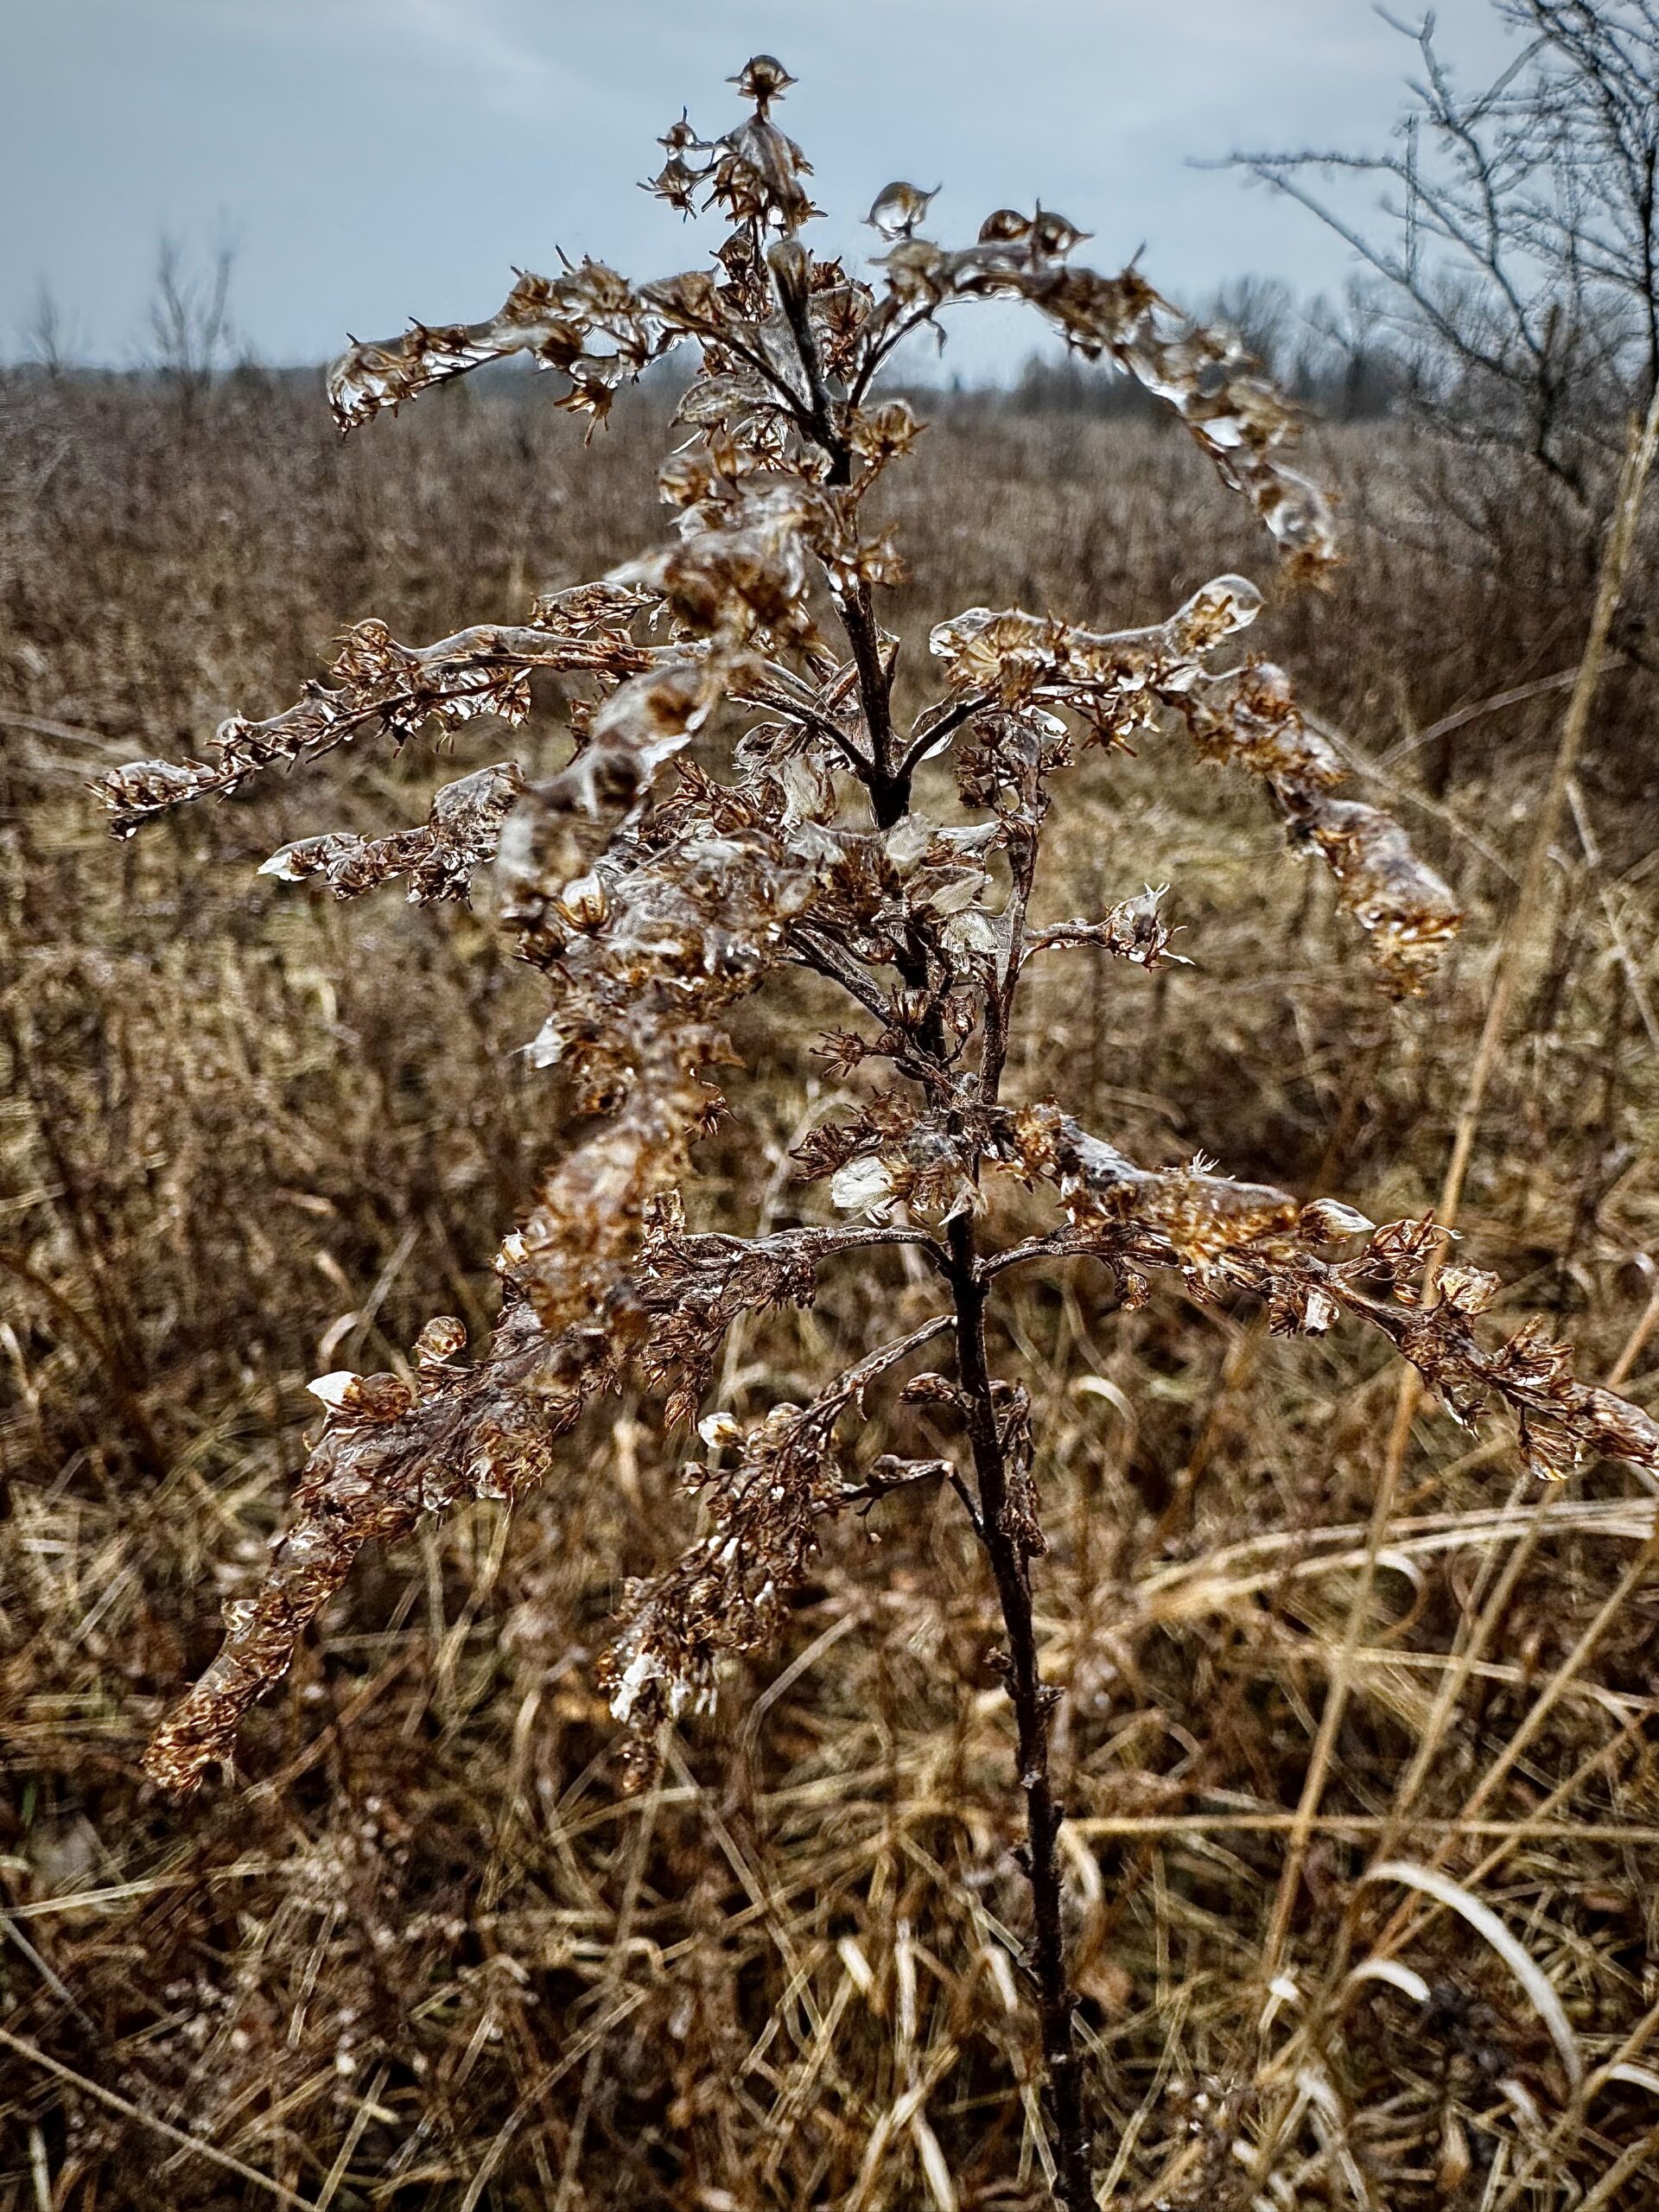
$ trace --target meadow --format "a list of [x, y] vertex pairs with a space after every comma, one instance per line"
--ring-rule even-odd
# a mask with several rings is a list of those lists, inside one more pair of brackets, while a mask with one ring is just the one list
[[[423, 817], [438, 784], [500, 749], [487, 725], [394, 756], [365, 749], [124, 843], [111, 839], [86, 780], [139, 755], [182, 756], [233, 709], [264, 715], [298, 695], [332, 637], [370, 613], [411, 642], [600, 573], [656, 536], [666, 400], [647, 390], [585, 449], [526, 378], [465, 387], [340, 445], [313, 378], [166, 380], [12, 372], [0, 393], [0, 2208], [933, 2207], [1040, 2203], [1007, 1703], [991, 1668], [996, 1604], [967, 1532], [946, 1509], [881, 1500], [828, 1536], [782, 1649], [676, 1732], [660, 1781], [626, 1788], [594, 1664], [625, 1580], [671, 1557], [696, 1522], [638, 1407], [613, 1398], [510, 1518], [484, 1503], [368, 1560], [243, 1733], [235, 1774], [180, 1806], [142, 1781], [139, 1759], [162, 1709], [213, 1655], [219, 1607], [256, 1585], [331, 1369], [394, 1366], [435, 1312], [486, 1336], [500, 1232], [570, 1136], [569, 1087], [523, 1055], [540, 1014], [530, 982], [484, 920], [406, 906], [395, 891], [341, 906], [255, 873], [272, 850], [318, 829]], [[1398, 1370], [1354, 1333], [1274, 1338], [1170, 1284], [1118, 1311], [1109, 1277], [1084, 1261], [1028, 1283], [1007, 1313], [1003, 1356], [1031, 1391], [1050, 1551], [1036, 1566], [1045, 1669], [1065, 1690], [1053, 1750], [1104, 2203], [1637, 2211], [1653, 2202], [1659, 2123], [1659, 1811], [1652, 1651], [1659, 1628], [1655, 1489], [1629, 1466], [1592, 1464], [1560, 1485], [1520, 1465], [1508, 1431], [1422, 1409], [1389, 1523], [1371, 1527]], [[1659, 1411], [1658, 760], [1651, 546], [1632, 594], [1548, 871], [1547, 897], [1516, 924], [1516, 889], [1594, 591], [1595, 547], [1503, 455], [1452, 450], [1391, 419], [1317, 431], [1306, 465], [1338, 494], [1346, 557], [1330, 589], [1272, 599], [1254, 637], [1468, 916], [1428, 995], [1385, 998], [1265, 798], [1198, 761], [1182, 741], [1093, 754], [1058, 785], [1038, 921], [1096, 914], [1159, 883], [1190, 964], [1145, 973], [1085, 952], [1036, 989], [1007, 1087], [1036, 1098], [1061, 1085], [1088, 1123], [1141, 1160], [1218, 1158], [1382, 1222], [1434, 1206], [1501, 946], [1525, 932], [1524, 982], [1491, 1085], [1460, 1213], [1459, 1262], [1503, 1276], [1502, 1316], [1556, 1321], [1586, 1377]], [[1159, 620], [1207, 576], [1254, 563], [1254, 530], [1177, 432], [1085, 395], [1069, 406], [947, 393], [917, 401], [933, 417], [892, 496], [913, 579], [899, 593], [901, 695], [925, 664], [931, 622], [978, 601], [1116, 627]], [[831, 1016], [806, 976], [735, 1020], [730, 1123], [698, 1148], [709, 1220], [769, 1228], [810, 1214], [790, 1155], [838, 1088], [803, 1048]], [[798, 1396], [873, 1339], [868, 1280], [827, 1279], [817, 1304], [734, 1332], [721, 1404]], [[1307, 1788], [1327, 1699], [1345, 1700], [1318, 1787]], [[874, 1262], [901, 1323], [920, 1286]], [[1340, 1939], [1367, 1970], [1320, 1988]], [[1278, 2142], [1272, 2179], [1255, 2170], [1265, 2113]], [[1316, 2048], [1286, 2033], [1300, 2011], [1321, 2020]]]

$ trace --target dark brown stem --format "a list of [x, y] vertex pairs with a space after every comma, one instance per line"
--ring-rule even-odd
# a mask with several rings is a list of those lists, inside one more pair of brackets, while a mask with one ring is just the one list
[[[1095, 2212], [1081, 2071], [1074, 2025], [1075, 1999], [1066, 1973], [1057, 1841], [1063, 1815], [1049, 1777], [1049, 1714], [1059, 1694], [1043, 1682], [1038, 1662], [1027, 1553], [1010, 1510], [1007, 1465], [986, 1352], [984, 1316], [987, 1292], [976, 1255], [971, 1217], [964, 1212], [950, 1222], [946, 1273], [956, 1307], [957, 1370], [978, 1496], [963, 1501], [992, 1567], [1007, 1637], [1006, 1681], [1016, 1717], [1018, 1770], [1027, 1806], [1027, 1843], [1022, 1858], [1034, 1905], [1029, 1963], [1036, 1983], [1056, 2167], [1056, 2198], [1067, 2212]], [[892, 671], [882, 661], [868, 585], [832, 594], [855, 662], [870, 751], [861, 774], [878, 828], [893, 827], [909, 810], [912, 774], [928, 748], [968, 717], [980, 702], [964, 702], [942, 714], [901, 753], [892, 725]], [[988, 988], [982, 1092], [994, 1101], [1006, 1051], [1012, 1003], [1020, 976], [1024, 917], [1037, 855], [1034, 833], [1014, 853], [1007, 963]], [[836, 423], [804, 297], [773, 262], [779, 296], [807, 381], [810, 413], [803, 426], [830, 457], [830, 484], [851, 482], [851, 454]], [[913, 935], [898, 965], [912, 988], [926, 986], [926, 956]], [[944, 1072], [947, 1059], [943, 1028], [935, 1013], [920, 1040]]]
[[781, 700], [768, 697], [756, 691], [747, 694], [734, 690], [730, 696], [735, 702], [779, 709], [803, 723], [817, 730], [839, 753], [853, 773], [862, 782], [868, 782], [872, 765], [835, 722], [812, 707], [789, 696]]
[[909, 809], [911, 781], [909, 772], [893, 764], [894, 736], [892, 721], [890, 672], [882, 664], [868, 586], [864, 584], [836, 603], [857, 669], [861, 700], [870, 739], [872, 766], [868, 785], [876, 824], [884, 830], [893, 827]]
[[[887, 1029], [892, 1026], [893, 1011], [876, 986], [863, 975], [849, 956], [798, 921], [791, 928], [791, 939], [800, 963], [834, 981]], [[939, 1055], [919, 1058], [905, 1051], [881, 1047], [898, 1070], [915, 1082], [937, 1100], [948, 1103], [954, 1096], [954, 1086]], [[919, 976], [925, 981], [925, 958], [907, 957], [900, 961], [901, 972], [908, 982]]]
[[834, 403], [823, 374], [823, 365], [810, 323], [807, 296], [800, 283], [787, 274], [774, 254], [772, 264], [778, 297], [791, 334], [808, 388], [808, 408], [799, 418], [804, 432], [831, 457], [830, 482], [844, 485], [850, 480], [851, 452], [836, 423]]
[[[861, 582], [850, 589], [831, 589], [856, 668], [861, 703], [870, 742], [869, 762], [857, 770], [867, 786], [877, 825], [884, 830], [893, 826], [909, 809], [910, 767], [895, 765], [895, 742], [891, 709], [891, 672], [882, 663], [869, 586]], [[774, 257], [774, 275], [779, 299], [791, 334], [808, 389], [809, 404], [799, 418], [801, 429], [829, 457], [828, 484], [842, 488], [852, 482], [853, 454], [838, 423], [803, 291], [779, 269]]]
[[899, 773], [908, 779], [918, 764], [948, 740], [960, 726], [988, 704], [984, 696], [975, 694], [932, 714], [931, 717], [925, 717], [912, 732], [912, 741], [899, 764]]
[[1014, 1001], [1021, 976], [1025, 949], [1025, 923], [1033, 886], [1039, 851], [1040, 810], [1034, 823], [1009, 823], [1008, 853], [1011, 878], [1010, 897], [1002, 920], [1007, 946], [1000, 970], [985, 993], [980, 1093], [988, 1104], [996, 1102], [1012, 1028]]
[[1016, 1719], [1018, 1771], [1027, 1806], [1027, 1842], [1022, 1860], [1033, 1897], [1033, 1929], [1029, 1960], [1037, 1990], [1056, 2168], [1055, 2196], [1066, 2212], [1094, 2212], [1090, 2175], [1090, 2142], [1074, 2022], [1076, 1999], [1067, 1976], [1062, 1923], [1062, 1885], [1056, 1847], [1064, 1811], [1054, 1797], [1049, 1773], [1049, 1716], [1059, 1694], [1043, 1682], [1038, 1662], [1028, 1561], [1012, 1525], [1006, 1459], [987, 1357], [984, 1324], [986, 1289], [978, 1270], [971, 1218], [962, 1213], [949, 1224], [950, 1277], [957, 1309], [957, 1371], [978, 1492], [977, 1529], [992, 1568], [1007, 1633], [1006, 1684]]

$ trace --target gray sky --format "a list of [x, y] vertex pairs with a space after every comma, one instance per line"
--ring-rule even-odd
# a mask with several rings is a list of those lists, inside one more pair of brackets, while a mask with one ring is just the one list
[[[1300, 211], [1233, 176], [1187, 166], [1236, 147], [1382, 142], [1396, 114], [1410, 48], [1362, 0], [0, 0], [7, 92], [0, 127], [0, 355], [21, 353], [38, 284], [48, 279], [80, 353], [128, 360], [141, 345], [159, 237], [169, 232], [199, 257], [221, 236], [238, 245], [233, 315], [251, 350], [270, 363], [319, 360], [338, 352], [343, 333], [386, 336], [407, 319], [474, 320], [499, 304], [514, 264], [546, 269], [560, 245], [645, 278], [698, 261], [701, 235], [634, 188], [661, 162], [654, 140], [685, 103], [700, 130], [718, 132], [739, 112], [725, 79], [757, 48], [777, 52], [800, 80], [778, 117], [815, 162], [819, 245], [873, 248], [855, 219], [892, 176], [947, 187], [929, 227], [948, 242], [966, 241], [991, 206], [1042, 199], [1097, 235], [1088, 257], [1116, 267], [1145, 241], [1147, 274], [1179, 301], [1246, 270], [1285, 277], [1304, 294], [1345, 283], [1347, 252]], [[1009, 368], [1029, 349], [1028, 327], [1003, 309], [960, 317], [944, 365], [975, 378]], [[1473, 77], [1499, 67], [1513, 47], [1486, 0], [1438, 0], [1442, 43]]]

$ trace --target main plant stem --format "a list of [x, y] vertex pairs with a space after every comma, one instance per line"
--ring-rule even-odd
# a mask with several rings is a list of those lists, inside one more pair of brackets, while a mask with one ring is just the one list
[[[1074, 2022], [1076, 1999], [1067, 1976], [1062, 1917], [1063, 1891], [1057, 1847], [1063, 1812], [1054, 1796], [1049, 1772], [1049, 1715], [1059, 1694], [1043, 1681], [1038, 1661], [1028, 1557], [1014, 1529], [1003, 1436], [996, 1412], [985, 1339], [986, 1287], [980, 1270], [971, 1215], [963, 1211], [949, 1222], [946, 1271], [956, 1309], [957, 1372], [978, 1496], [977, 1531], [991, 1566], [1007, 1637], [1006, 1684], [1016, 1719], [1018, 1774], [1027, 1801], [1027, 1840], [1022, 1860], [1033, 1898], [1033, 1928], [1029, 1961], [1036, 1985], [1056, 2168], [1055, 2192], [1065, 2212], [1094, 2212], [1089, 2138]], [[995, 1097], [1019, 961], [1011, 953], [1006, 982], [990, 989], [982, 1095]], [[908, 776], [884, 784], [873, 777], [869, 794], [879, 826], [888, 829], [908, 809]], [[875, 733], [887, 709], [885, 684], [875, 696], [865, 686], [866, 718], [878, 763], [884, 758]], [[926, 957], [912, 944], [899, 958], [900, 973], [912, 988], [926, 985]], [[1013, 928], [1022, 925], [1032, 854], [1016, 871]], [[944, 1066], [944, 1039], [936, 1021], [927, 1042]]]
[[[1018, 1772], [1027, 1801], [1027, 1842], [1022, 1859], [1034, 1906], [1029, 1961], [1036, 1982], [1056, 2169], [1055, 2194], [1065, 2212], [1094, 2212], [1087, 2126], [1062, 1923], [1063, 1892], [1057, 1847], [1063, 1812], [1055, 1799], [1049, 1774], [1049, 1715], [1059, 1694], [1042, 1681], [1038, 1660], [1028, 1559], [1009, 1511], [1007, 1466], [987, 1356], [984, 1320], [986, 1300], [970, 1214], [960, 1213], [949, 1224], [947, 1273], [957, 1313], [957, 1370], [977, 1491], [977, 1529], [992, 1568], [1007, 1637], [1006, 1682], [1016, 1718]], [[892, 720], [892, 668], [883, 664], [868, 585], [861, 582], [833, 594], [855, 666], [869, 751], [867, 791], [878, 828], [890, 830], [910, 809], [911, 764], [899, 759]], [[803, 296], [785, 280], [778, 290], [807, 378], [809, 410], [801, 428], [830, 456], [829, 483], [840, 486], [852, 480], [852, 452], [838, 429]], [[1005, 976], [989, 991], [982, 1094], [994, 1100], [1001, 1068], [1035, 845], [1023, 850], [1017, 868]], [[913, 938], [899, 955], [899, 972], [912, 988], [927, 986], [927, 957]], [[948, 1062], [937, 1014], [925, 1039], [943, 1071]]]
[[[1076, 1999], [1067, 1976], [1062, 1917], [1063, 1891], [1057, 1847], [1063, 1812], [1054, 1796], [1049, 1772], [1049, 1716], [1058, 1694], [1043, 1681], [1038, 1660], [1028, 1560], [1009, 1510], [1007, 1458], [995, 1402], [985, 1340], [986, 1287], [980, 1271], [971, 1217], [964, 1211], [948, 1224], [947, 1272], [956, 1309], [957, 1371], [978, 1495], [977, 1530], [991, 1566], [1008, 1641], [1005, 1681], [1016, 1718], [1018, 1774], [1027, 1800], [1027, 1838], [1022, 1861], [1033, 1898], [1033, 1928], [1029, 1961], [1036, 1985], [1056, 2168], [1055, 2193], [1065, 2212], [1094, 2212], [1089, 2138], [1074, 2022]], [[855, 652], [874, 765], [868, 788], [878, 826], [890, 829], [909, 809], [909, 773], [893, 772], [888, 683], [874, 649], [867, 599], [839, 606]], [[982, 1096], [995, 1098], [1020, 962], [1011, 948], [1006, 978], [988, 989]], [[1016, 869], [1011, 930], [1021, 928], [1034, 849], [1027, 850]], [[912, 942], [899, 957], [900, 974], [912, 988], [926, 987], [926, 955]], [[936, 1018], [925, 1040], [944, 1067], [944, 1039]]]
[[1057, 1845], [1064, 1810], [1055, 1799], [1049, 1772], [1049, 1717], [1058, 1694], [1042, 1681], [1038, 1659], [1028, 1560], [1013, 1527], [1004, 1446], [993, 1395], [985, 1340], [986, 1287], [980, 1277], [971, 1217], [961, 1213], [949, 1225], [949, 1275], [957, 1312], [957, 1364], [978, 1494], [978, 1529], [991, 1566], [1007, 1637], [1005, 1681], [1016, 1718], [1018, 1773], [1027, 1799], [1027, 1841], [1023, 1859], [1034, 1909], [1030, 1963], [1036, 1983], [1057, 2168], [1056, 2195], [1068, 2212], [1093, 2212], [1089, 2138], [1074, 2022], [1075, 1999], [1066, 1972], [1062, 1916], [1062, 1885]]

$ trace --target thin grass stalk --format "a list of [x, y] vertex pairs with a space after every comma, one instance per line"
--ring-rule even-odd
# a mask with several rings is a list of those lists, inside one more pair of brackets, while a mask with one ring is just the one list
[[[1499, 948], [1485, 1018], [1461, 1103], [1451, 1154], [1435, 1211], [1440, 1228], [1425, 1276], [1424, 1295], [1432, 1297], [1454, 1230], [1487, 1089], [1500, 1052], [1510, 1005], [1535, 938], [1548, 855], [1606, 662], [1611, 626], [1623, 594], [1644, 492], [1659, 442], [1659, 391], [1643, 417], [1633, 423], [1617, 493], [1588, 633], [1518, 889]], [[1416, 1368], [1402, 1370], [1368, 1537], [1367, 1560], [1357, 1579], [1331, 1678], [1264, 1947], [1262, 1980], [1270, 1983], [1277, 1971], [1301, 1882], [1312, 1824], [1322, 1799], [1351, 1686], [1353, 1656], [1359, 1645], [1375, 1587], [1376, 1564], [1394, 1510], [1424, 1382]]]

